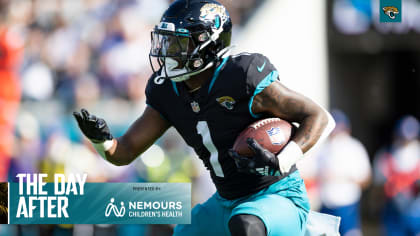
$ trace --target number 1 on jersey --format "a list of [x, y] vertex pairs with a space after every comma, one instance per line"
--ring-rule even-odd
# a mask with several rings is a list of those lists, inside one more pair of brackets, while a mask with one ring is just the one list
[[224, 177], [223, 171], [221, 167], [220, 163], [218, 159], [218, 151], [213, 142], [211, 138], [210, 131], [208, 127], [208, 125], [206, 121], [199, 121], [197, 124], [197, 133], [201, 135], [203, 140], [203, 144], [211, 154], [210, 159], [210, 163], [217, 177]]

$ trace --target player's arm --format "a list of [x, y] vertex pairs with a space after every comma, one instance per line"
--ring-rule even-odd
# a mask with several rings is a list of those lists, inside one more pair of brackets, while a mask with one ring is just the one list
[[75, 112], [74, 115], [82, 132], [92, 141], [94, 147], [103, 158], [116, 165], [126, 165], [132, 162], [137, 157], [151, 146], [171, 125], [166, 120], [162, 118], [158, 112], [152, 108], [148, 106], [141, 117], [140, 117], [133, 123], [125, 134], [118, 138], [113, 138], [105, 121], [102, 119], [90, 114], [84, 109], [80, 112]]
[[238, 169], [238, 171], [248, 173], [263, 175], [282, 175], [289, 172], [294, 164], [303, 157], [303, 154], [326, 138], [334, 128], [335, 123], [330, 114], [317, 104], [311, 100], [285, 87], [278, 81], [274, 81], [255, 96], [252, 105], [252, 113], [265, 113], [293, 122], [299, 123], [299, 127], [292, 139], [282, 150], [277, 156], [265, 149], [254, 139], [247, 139], [248, 147], [253, 150], [255, 154], [251, 157], [245, 157], [241, 156], [233, 150], [229, 150], [229, 155], [233, 158]]
[[[252, 110], [254, 114], [259, 113], [268, 113], [272, 115], [291, 122], [296, 122], [300, 125], [292, 141], [294, 141], [304, 153], [314, 146], [320, 138], [324, 131], [328, 131], [328, 135], [334, 127], [334, 122], [329, 113], [316, 103], [310, 99], [302, 95], [287, 88], [278, 81], [275, 81], [259, 93], [255, 98], [252, 105]], [[330, 125], [327, 130], [325, 130], [329, 123]]]
[[291, 122], [295, 122], [299, 123], [299, 127], [292, 139], [280, 153], [278, 157], [281, 172], [289, 171], [291, 166], [304, 156], [302, 155], [316, 144], [322, 142], [331, 132], [335, 126], [335, 122], [327, 111], [310, 99], [302, 95], [287, 88], [278, 81], [275, 81], [268, 86], [255, 96], [252, 106], [252, 110], [254, 114], [259, 113], [267, 113]]

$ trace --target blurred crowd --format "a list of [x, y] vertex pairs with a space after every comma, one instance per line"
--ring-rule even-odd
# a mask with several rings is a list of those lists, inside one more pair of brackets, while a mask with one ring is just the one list
[[[420, 123], [416, 118], [410, 115], [404, 116], [396, 122], [390, 143], [384, 144], [371, 159], [366, 149], [362, 143], [351, 134], [351, 123], [346, 114], [339, 110], [332, 110], [332, 114], [336, 122], [336, 127], [324, 145], [311, 157], [300, 165], [308, 191], [312, 209], [341, 217], [340, 233], [345, 236], [370, 235], [405, 236], [420, 236]], [[367, 221], [379, 223], [379, 229], [368, 229]], [[363, 231], [362, 222], [365, 226]]]
[[[88, 173], [88, 182], [192, 182], [193, 204], [206, 200], [215, 190], [201, 162], [185, 144], [174, 129], [170, 129], [160, 140], [130, 166], [116, 167], [102, 160], [78, 129], [70, 113], [82, 107], [106, 119], [114, 136], [120, 136], [143, 111], [145, 104], [144, 87], [151, 73], [148, 56], [150, 44], [150, 32], [171, 1], [161, 0], [0, 0], [0, 181], [15, 181], [16, 173], [48, 173], [50, 177], [55, 173]], [[409, 115], [396, 124], [394, 141], [370, 157], [361, 142], [351, 135], [351, 122], [342, 111], [333, 111], [338, 126], [327, 142], [317, 154], [307, 160], [302, 168], [314, 210], [318, 210], [343, 217], [341, 232], [345, 235], [361, 235], [360, 202], [363, 193], [370, 188], [375, 210], [382, 215], [383, 233], [389, 235], [415, 235], [420, 233], [420, 160], [419, 121]], [[74, 225], [42, 225], [0, 227], [0, 235], [140, 235], [170, 235], [171, 226], [120, 225]], [[234, 38], [240, 34], [241, 27], [256, 6], [264, 0], [251, 0], [233, 1], [222, 1], [227, 7], [235, 25]]]

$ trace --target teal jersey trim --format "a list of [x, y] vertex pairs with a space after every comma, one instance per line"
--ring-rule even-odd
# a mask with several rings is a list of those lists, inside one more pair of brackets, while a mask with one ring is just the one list
[[176, 82], [172, 81], [171, 80], [173, 87], [173, 88], [177, 96], [179, 96], [179, 94], [176, 84]]
[[217, 67], [210, 84], [208, 91], [209, 94], [211, 90], [220, 72], [222, 68], [229, 58], [230, 57], [225, 57], [227, 58], [224, 58], [221, 64]]
[[252, 110], [252, 106], [254, 98], [257, 95], [261, 92], [263, 91], [263, 89], [267, 87], [278, 78], [278, 73], [277, 71], [273, 71], [265, 77], [257, 86], [252, 97], [250, 98], [249, 105], [249, 111], [252, 117], [257, 118], [261, 117], [261, 115], [253, 114]]

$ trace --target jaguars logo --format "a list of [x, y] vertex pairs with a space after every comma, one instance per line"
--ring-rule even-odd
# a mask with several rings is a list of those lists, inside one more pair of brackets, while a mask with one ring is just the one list
[[384, 14], [386, 14], [389, 18], [394, 19], [395, 19], [396, 15], [400, 13], [399, 12], [398, 8], [397, 8], [393, 6], [386, 6], [388, 7], [383, 7]]
[[200, 19], [207, 22], [211, 22], [213, 23], [213, 27], [215, 30], [219, 30], [224, 24], [228, 19], [228, 16], [226, 12], [226, 9], [221, 5], [216, 4], [212, 3], [208, 3], [203, 6], [200, 10]]
[[236, 102], [232, 97], [226, 96], [222, 96], [224, 97], [220, 97], [215, 100], [222, 106], [229, 110], [233, 110], [234, 106], [234, 105]]

